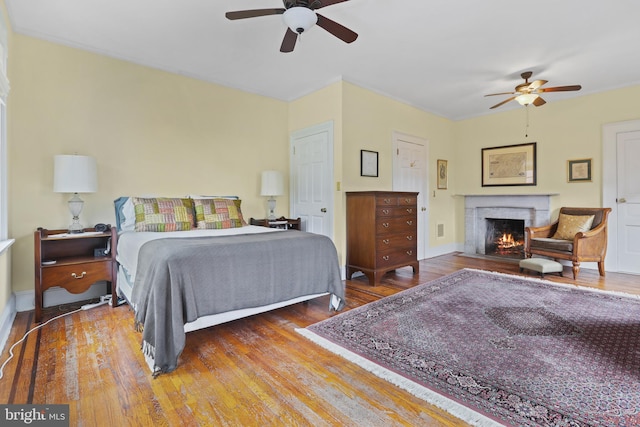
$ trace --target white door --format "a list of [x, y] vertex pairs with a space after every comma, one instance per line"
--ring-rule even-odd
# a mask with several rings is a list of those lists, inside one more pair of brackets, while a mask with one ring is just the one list
[[418, 227], [417, 225], [418, 239], [417, 245], [418, 251], [418, 260], [423, 259], [426, 255], [429, 241], [428, 236], [428, 193], [427, 179], [428, 175], [427, 150], [427, 141], [423, 139], [394, 132], [393, 137], [394, 156], [393, 169], [393, 191], [405, 191], [418, 192]]
[[618, 229], [617, 237], [618, 255], [618, 271], [640, 274], [640, 170], [638, 163], [640, 156], [640, 131], [618, 133], [616, 138], [617, 160], [617, 193], [616, 198]]
[[290, 189], [292, 212], [293, 218], [301, 218], [301, 230], [321, 234], [333, 238], [333, 228], [334, 208], [332, 187], [333, 175], [333, 122], [328, 122], [316, 126], [293, 132], [290, 137], [291, 155], [291, 172]]

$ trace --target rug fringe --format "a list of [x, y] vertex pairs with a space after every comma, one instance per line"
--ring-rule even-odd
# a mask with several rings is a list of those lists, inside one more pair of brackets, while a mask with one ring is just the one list
[[471, 268], [465, 268], [462, 270], [479, 273], [484, 273], [499, 276], [501, 276], [542, 283], [571, 289], [577, 289], [594, 292], [631, 298], [640, 300], [640, 295], [625, 293], [626, 292], [605, 290], [586, 286], [569, 284], [551, 281], [539, 278], [527, 276], [505, 273], [488, 270], [484, 270]]
[[325, 339], [307, 329], [300, 328], [296, 328], [295, 331], [311, 341], [351, 362], [356, 364], [377, 376], [403, 389], [426, 402], [444, 410], [462, 420], [474, 426], [481, 427], [499, 427], [503, 425], [473, 410], [400, 375]]

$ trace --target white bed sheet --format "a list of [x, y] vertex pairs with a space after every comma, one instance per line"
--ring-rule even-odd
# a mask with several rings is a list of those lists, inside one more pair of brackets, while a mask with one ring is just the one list
[[265, 233], [272, 232], [282, 232], [282, 229], [270, 228], [259, 226], [247, 225], [247, 226], [225, 229], [212, 229], [204, 230], [196, 229], [187, 231], [165, 232], [146, 232], [124, 231], [119, 234], [116, 259], [121, 266], [125, 269], [131, 283], [134, 283], [137, 270], [138, 254], [141, 247], [146, 243], [153, 240], [165, 238], [201, 237], [210, 236], [223, 236], [245, 234]]

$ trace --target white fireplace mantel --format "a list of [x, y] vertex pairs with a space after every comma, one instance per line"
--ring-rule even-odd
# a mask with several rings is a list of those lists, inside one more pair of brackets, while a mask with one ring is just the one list
[[525, 227], [547, 225], [550, 220], [550, 197], [558, 194], [517, 194], [497, 195], [464, 195], [465, 201], [465, 245], [464, 252], [468, 254], [485, 254], [486, 218], [501, 219], [513, 219], [524, 220]]

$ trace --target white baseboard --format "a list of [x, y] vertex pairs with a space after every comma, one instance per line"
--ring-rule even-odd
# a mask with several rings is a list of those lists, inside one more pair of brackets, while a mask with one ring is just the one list
[[10, 334], [11, 330], [16, 314], [16, 298], [14, 293], [10, 297], [8, 302], [0, 315], [0, 354], [4, 353], [3, 352]]
[[[45, 291], [43, 297], [43, 303], [44, 307], [49, 307], [97, 298], [107, 293], [107, 287], [106, 282], [96, 282], [86, 291], [79, 294], [73, 294], [60, 287], [54, 287]], [[16, 293], [16, 310], [19, 312], [27, 311], [35, 309], [35, 295], [34, 291], [22, 291]]]

